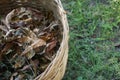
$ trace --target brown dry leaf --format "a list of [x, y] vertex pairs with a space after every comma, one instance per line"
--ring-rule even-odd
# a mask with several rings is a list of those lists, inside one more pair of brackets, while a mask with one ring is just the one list
[[57, 40], [53, 39], [55, 40], [53, 40], [49, 43], [48, 43], [46, 48], [45, 51], [46, 54], [44, 56], [45, 58], [51, 61], [53, 60], [55, 56], [54, 53], [55, 53], [54, 48], [55, 48], [57, 44]]
[[40, 11], [32, 8], [28, 8], [28, 12], [29, 10], [32, 14], [33, 16], [34, 14], [33, 19], [41, 21], [44, 16]]
[[31, 65], [32, 64], [35, 75], [37, 74], [37, 69], [39, 64], [39, 60], [37, 59], [33, 60], [30, 60]]
[[25, 57], [19, 56], [17, 57], [15, 58], [17, 59], [14, 59], [15, 64], [12, 66], [16, 69], [22, 67], [25, 63]]
[[3, 54], [9, 50], [13, 45], [13, 43], [7, 43], [1, 52], [3, 53], [1, 54]]
[[20, 74], [17, 72], [13, 73], [13, 74], [10, 79], [11, 80], [24, 80], [22, 79], [26, 76], [24, 74]]
[[56, 56], [54, 51], [50, 51], [49, 54], [45, 54], [44, 56], [47, 60], [52, 61], [55, 57]]
[[29, 29], [27, 28], [21, 28], [25, 34], [26, 36], [30, 37], [31, 40], [32, 38], [33, 42], [36, 38], [37, 40], [37, 37], [35, 33]]
[[14, 66], [15, 69], [22, 67], [21, 63], [20, 62], [16, 62], [16, 64]]
[[18, 37], [14, 36], [10, 37], [6, 37], [3, 39], [1, 40], [5, 43], [9, 43], [14, 41], [18, 39]]
[[51, 33], [52, 29], [53, 29], [60, 24], [58, 24], [58, 21], [52, 21], [48, 27], [44, 28], [43, 32], [44, 31], [50, 31]]
[[38, 34], [40, 29], [38, 28], [34, 28], [33, 31], [35, 34]]
[[8, 28], [6, 26], [0, 25], [0, 29], [3, 31], [7, 32], [8, 30]]
[[16, 52], [19, 56], [20, 55], [22, 51], [21, 52], [21, 47], [18, 47], [23, 45], [18, 43], [19, 46], [16, 46]]
[[18, 75], [18, 72], [14, 72], [16, 73], [13, 73], [10, 79], [10, 80], [14, 80], [14, 77]]
[[46, 41], [46, 42], [50, 40], [54, 37], [55, 33], [51, 33], [53, 32], [49, 33], [51, 32], [43, 32], [38, 35], [41, 39], [42, 39]]
[[51, 41], [51, 42], [47, 44], [46, 51], [44, 52], [49, 53], [49, 51], [50, 51], [56, 46], [57, 40], [55, 40]]
[[39, 40], [35, 40], [34, 43], [33, 43], [24, 50], [21, 55], [22, 55], [22, 56], [26, 54], [32, 50], [38, 47], [46, 45], [46, 42], [43, 40], [41, 39], [37, 39]]
[[7, 15], [5, 21], [5, 23], [8, 28], [9, 29], [10, 29], [9, 22], [10, 24], [11, 20], [15, 13], [15, 9], [13, 10], [8, 14]]
[[29, 65], [25, 65], [21, 70], [20, 68], [20, 71], [24, 71], [30, 69], [31, 65], [30, 63]]
[[34, 55], [35, 57], [35, 51], [34, 50], [30, 50], [25, 56], [28, 58], [26, 59], [31, 59]]
[[41, 64], [40, 69], [42, 71], [43, 71], [48, 67], [49, 63], [45, 64]]
[[46, 45], [42, 46], [41, 46], [34, 49], [35, 53], [40, 54], [41, 55], [45, 53], [45, 49]]
[[17, 40], [18, 42], [23, 43], [30, 42], [32, 40], [27, 36], [23, 36], [25, 37], [19, 38]]

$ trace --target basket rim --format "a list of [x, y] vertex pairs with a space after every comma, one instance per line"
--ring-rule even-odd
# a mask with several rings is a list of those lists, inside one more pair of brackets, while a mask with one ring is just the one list
[[[62, 6], [62, 4], [60, 0], [53, 0], [56, 2], [54, 3], [58, 3], [56, 5], [59, 13], [61, 17], [60, 21], [61, 21], [63, 29], [63, 35], [64, 33], [63, 38], [61, 44], [57, 52], [56, 51], [56, 56], [55, 57], [48, 66], [45, 70], [44, 72], [37, 76], [34, 80], [36, 80], [40, 79], [41, 80], [43, 76], [48, 75], [49, 75], [49, 71], [53, 66], [56, 61], [58, 61], [59, 58], [58, 58], [60, 54], [59, 54], [62, 49], [63, 51], [64, 46], [67, 45], [68, 45], [69, 34], [68, 36], [69, 32], [69, 30], [67, 18], [65, 11]], [[62, 54], [64, 55], [62, 56], [67, 55], [68, 51], [66, 54]], [[66, 63], [67, 63], [67, 62], [66, 61]], [[47, 74], [46, 75], [46, 73], [47, 73]]]

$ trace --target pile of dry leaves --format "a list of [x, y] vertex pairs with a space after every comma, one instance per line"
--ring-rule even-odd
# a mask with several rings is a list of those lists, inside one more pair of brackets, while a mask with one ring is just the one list
[[59, 47], [62, 39], [62, 31], [60, 28], [60, 22], [54, 18], [53, 13], [50, 11], [42, 10], [38, 10], [31, 8], [27, 7], [27, 8], [22, 7], [13, 10], [4, 17], [6, 18], [2, 18], [0, 24], [0, 80], [31, 80], [35, 78], [37, 76], [42, 73], [54, 58]]

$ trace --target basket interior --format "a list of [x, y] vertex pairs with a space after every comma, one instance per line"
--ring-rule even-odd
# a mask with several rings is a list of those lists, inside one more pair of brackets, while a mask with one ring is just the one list
[[[60, 32], [63, 38], [63, 32], [62, 19], [61, 21], [62, 18], [59, 10], [57, 5], [60, 5], [58, 3], [53, 0], [48, 0], [50, 1], [46, 0], [1, 0], [0, 3], [0, 16], [4, 17], [10, 12], [14, 9], [21, 7], [29, 7], [39, 10], [44, 10], [53, 12], [53, 17], [54, 15], [55, 20], [58, 20], [60, 25], [59, 28], [60, 28]], [[62, 38], [63, 39], [62, 37], [60, 42], [62, 42]]]

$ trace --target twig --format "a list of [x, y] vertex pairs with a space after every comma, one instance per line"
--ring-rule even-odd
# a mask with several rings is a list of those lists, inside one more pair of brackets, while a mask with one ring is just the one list
[[[34, 76], [35, 76], [35, 74], [33, 68], [30, 66], [30, 68]], [[28, 60], [25, 56], [25, 59], [28, 65], [31, 65], [30, 64]]]

